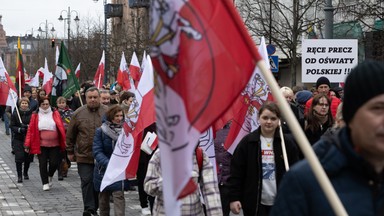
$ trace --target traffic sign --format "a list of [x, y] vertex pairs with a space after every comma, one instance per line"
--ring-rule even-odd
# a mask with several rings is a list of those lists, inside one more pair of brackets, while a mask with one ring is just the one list
[[272, 73], [273, 72], [278, 72], [279, 70], [279, 60], [278, 56], [274, 55], [276, 56], [269, 56], [269, 61]]
[[271, 44], [267, 45], [266, 49], [267, 47], [267, 52], [269, 56], [273, 55], [276, 51], [276, 47], [274, 45]]

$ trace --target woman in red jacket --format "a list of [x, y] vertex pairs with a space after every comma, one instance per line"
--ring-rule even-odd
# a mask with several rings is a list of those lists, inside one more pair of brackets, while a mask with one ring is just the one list
[[60, 151], [65, 151], [65, 129], [58, 111], [50, 107], [50, 103], [47, 97], [39, 98], [39, 108], [32, 115], [25, 141], [26, 151], [32, 154], [38, 154], [40, 175], [42, 182], [44, 191], [49, 190], [52, 186], [52, 178], [58, 167], [60, 156]]

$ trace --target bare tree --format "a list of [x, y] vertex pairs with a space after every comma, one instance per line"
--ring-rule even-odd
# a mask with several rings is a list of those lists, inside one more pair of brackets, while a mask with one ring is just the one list
[[301, 39], [307, 37], [308, 31], [323, 21], [317, 14], [320, 9], [324, 7], [324, 1], [312, 0], [290, 0], [280, 1], [272, 0], [268, 1], [260, 0], [237, 0], [236, 5], [252, 37], [258, 40], [261, 36], [265, 36], [266, 40], [271, 44], [274, 44], [286, 57], [290, 65], [291, 79], [291, 85], [296, 86], [296, 73], [301, 55], [298, 51], [301, 43]]

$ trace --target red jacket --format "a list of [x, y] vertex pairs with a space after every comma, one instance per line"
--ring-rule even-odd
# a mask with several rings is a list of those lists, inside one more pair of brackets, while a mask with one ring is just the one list
[[[335, 119], [337, 111], [337, 109], [339, 105], [341, 102], [342, 101], [338, 98], [333, 96], [331, 98], [331, 102], [330, 107], [333, 118], [334, 119]], [[313, 97], [307, 101], [305, 107], [305, 115], [307, 114], [309, 109], [310, 109], [311, 105], [312, 105]], [[330, 95], [327, 96], [330, 97]]]
[[[30, 154], [39, 154], [41, 153], [40, 146], [40, 133], [38, 127], [38, 112], [36, 112], [32, 114], [32, 116], [30, 122], [25, 140], [25, 147], [29, 148], [30, 150]], [[64, 126], [60, 115], [58, 111], [57, 110], [53, 110], [52, 117], [53, 115], [53, 119], [56, 124], [57, 129], [59, 136], [59, 146], [61, 151], [64, 151], [66, 147], [66, 138]]]

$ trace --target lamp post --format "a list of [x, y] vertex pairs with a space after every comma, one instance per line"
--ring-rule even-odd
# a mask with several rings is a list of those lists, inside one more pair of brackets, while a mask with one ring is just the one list
[[[80, 21], [79, 17], [78, 16], [78, 12], [76, 10], [72, 10], [72, 12], [69, 6], [68, 9], [69, 10], [62, 10], [60, 14], [60, 17], [57, 19], [60, 21], [66, 20], [67, 21], [68, 29], [67, 28], [68, 34], [67, 32], [68, 36], [68, 40], [67, 38], [68, 45], [67, 43], [68, 49], [68, 53], [70, 50], [70, 28], [71, 18], [71, 14], [74, 13], [76, 14], [76, 16], [74, 20], [76, 22]], [[62, 14], [64, 13], [62, 12], [65, 12], [67, 16], [66, 18], [63, 18]]]
[[[45, 33], [45, 49], [44, 53], [47, 58], [47, 51], [48, 43], [47, 45], [48, 37], [48, 32], [51, 31], [53, 33], [55, 31], [54, 26], [52, 23], [48, 23], [47, 19], [44, 24], [44, 22], [41, 22], [37, 31], [39, 31], [41, 34]], [[43, 25], [44, 27], [44, 31], [41, 26]], [[49, 31], [49, 29], [51, 25], [51, 29]]]
[[[109, 64], [108, 60], [107, 43], [107, 18], [108, 20], [107, 13], [107, 0], [105, 0], [103, 1], [104, 9], [104, 41], [103, 48], [105, 52], [105, 70], [104, 83], [106, 83], [107, 82], [109, 78], [108, 79]], [[96, 3], [99, 1], [97, 0], [92, 0]]]

